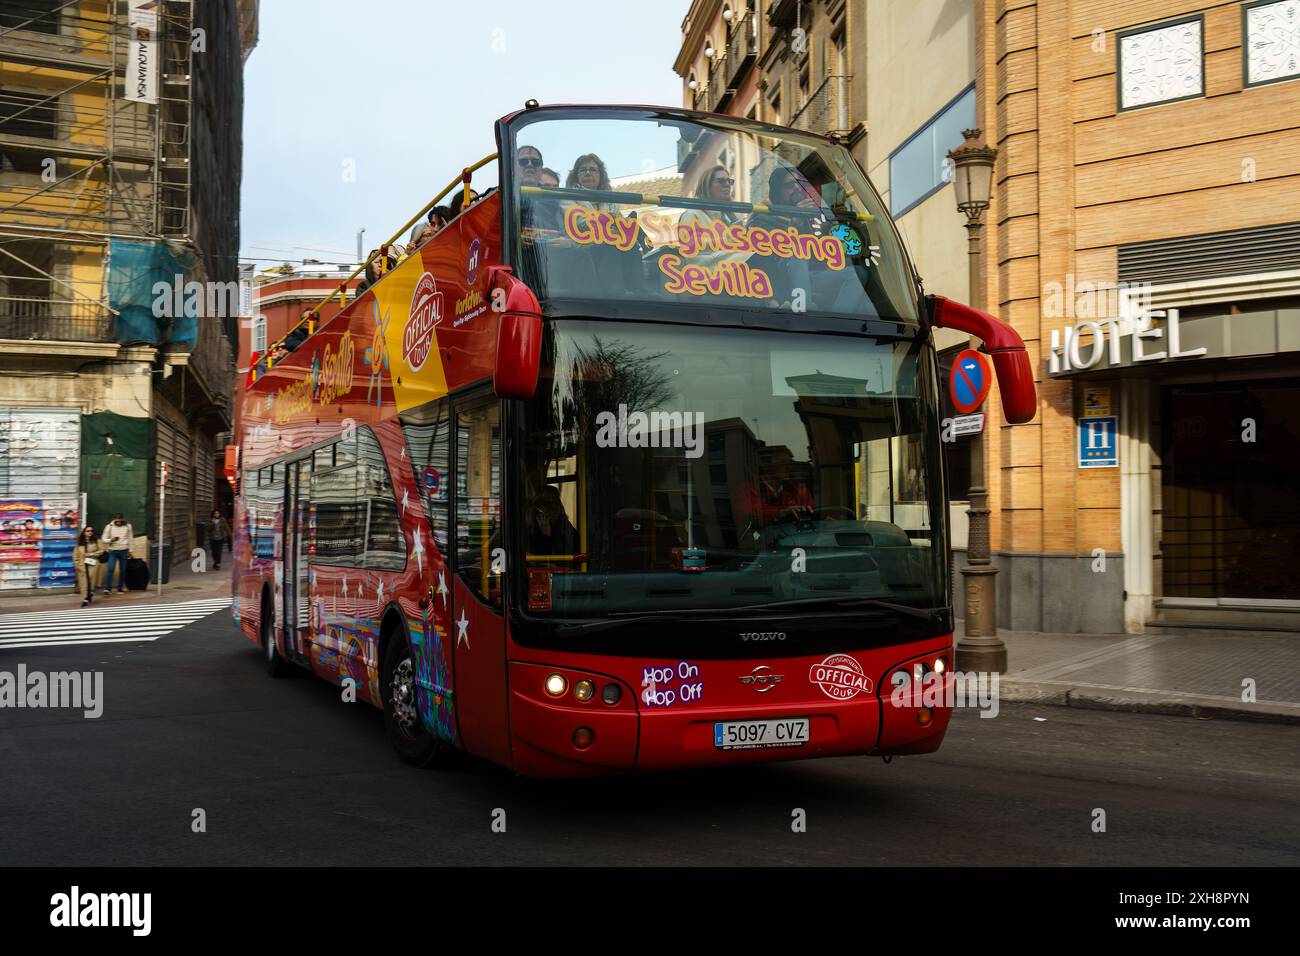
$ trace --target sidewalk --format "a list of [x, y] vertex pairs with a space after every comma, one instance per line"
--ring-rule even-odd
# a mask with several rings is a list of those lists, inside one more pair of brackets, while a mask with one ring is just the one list
[[[230, 595], [230, 569], [228, 565], [219, 570], [196, 573], [186, 563], [177, 565], [172, 569], [168, 583], [163, 584], [160, 598], [157, 585], [151, 585], [147, 591], [127, 591], [122, 594], [103, 595], [102, 590], [95, 594], [92, 606], [96, 608], [154, 603], [176, 603]], [[0, 615], [48, 610], [53, 611], [80, 607], [81, 597], [74, 589], [52, 589], [0, 592]]]
[[[1268, 632], [1240, 632], [1181, 630], [1167, 632], [1154, 630], [1146, 635], [1102, 635], [999, 631], [1008, 649], [1008, 670], [1001, 679], [1000, 699], [1079, 708], [1300, 723], [1300, 635]], [[1243, 680], [1253, 679], [1255, 702], [1243, 701]], [[964, 633], [958, 621], [957, 641]]]

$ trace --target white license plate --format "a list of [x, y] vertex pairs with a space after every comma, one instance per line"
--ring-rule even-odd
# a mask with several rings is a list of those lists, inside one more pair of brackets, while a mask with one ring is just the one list
[[714, 739], [716, 748], [725, 750], [801, 746], [809, 741], [809, 720], [805, 718], [785, 718], [779, 719], [719, 722], [714, 724]]

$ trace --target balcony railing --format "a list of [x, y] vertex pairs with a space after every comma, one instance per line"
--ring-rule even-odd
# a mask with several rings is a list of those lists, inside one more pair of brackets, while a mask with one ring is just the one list
[[850, 75], [828, 75], [810, 96], [807, 101], [793, 116], [790, 125], [795, 128], [819, 134], [834, 133], [848, 134], [853, 126], [849, 113], [848, 94]]
[[733, 26], [727, 45], [727, 54], [724, 63], [727, 86], [731, 89], [737, 89], [756, 59], [757, 49], [753, 34], [752, 14], [746, 14]]
[[708, 71], [708, 90], [706, 98], [707, 111], [720, 112], [730, 92], [727, 87], [724, 75], [727, 61], [725, 55], [714, 60]]
[[79, 299], [62, 299], [14, 296], [0, 296], [0, 339], [52, 341], [109, 342], [114, 340], [113, 316], [106, 308], [96, 303]]

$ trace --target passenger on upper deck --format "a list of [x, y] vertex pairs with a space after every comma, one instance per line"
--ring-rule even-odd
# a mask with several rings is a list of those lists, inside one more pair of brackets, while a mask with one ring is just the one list
[[397, 265], [398, 260], [393, 250], [399, 247], [389, 247], [389, 251], [386, 257], [381, 258], [378, 249], [371, 250], [367, 255], [367, 262], [363, 279], [357, 286], [353, 297], [358, 298], [370, 287]]
[[[605, 164], [596, 154], [584, 154], [577, 159], [564, 184], [570, 189], [576, 189], [610, 191], [611, 187]], [[616, 207], [612, 204], [607, 202], [582, 200], [569, 202], [570, 206], [575, 203], [589, 208], [612, 211]]]
[[436, 233], [437, 229], [431, 222], [418, 223], [413, 229], [408, 247], [408, 254], [413, 252], [418, 249]]
[[[724, 202], [733, 200], [733, 189], [735, 181], [723, 165], [719, 164], [711, 167], [698, 183], [694, 194], [696, 198], [716, 200]], [[711, 210], [708, 215], [729, 225], [741, 223], [741, 216], [733, 210]], [[685, 215], [690, 215], [693, 211], [688, 211]]]
[[430, 210], [427, 217], [429, 224], [432, 225], [435, 231], [440, 230], [452, 219], [450, 209], [445, 205], [437, 205]]
[[[521, 193], [520, 209], [521, 213], [520, 224], [522, 236], [526, 242], [541, 238], [535, 233], [560, 233], [562, 228], [559, 210], [554, 198], [538, 203], [534, 197]], [[544, 163], [541, 152], [536, 146], [522, 145], [517, 148], [515, 158], [515, 174], [520, 188], [539, 186]]]
[[538, 185], [544, 187], [555, 188], [560, 186], [561, 182], [561, 178], [558, 173], [548, 167], [543, 167], [540, 171]]
[[[845, 310], [861, 298], [861, 286], [852, 268], [833, 272], [819, 259], [785, 259], [775, 256], [750, 256], [749, 265], [763, 268], [773, 280], [777, 301], [789, 300], [801, 290], [810, 298], [809, 307], [839, 311]], [[801, 233], [828, 235], [834, 223], [818, 189], [800, 169], [779, 164], [770, 174], [768, 204], [784, 208], [780, 211], [770, 210], [754, 214], [748, 221], [748, 227], [775, 230], [794, 229]]]
[[464, 192], [463, 188], [458, 188], [455, 192], [450, 204], [449, 210], [450, 214], [449, 221], [454, 219], [459, 216], [464, 206], [473, 205], [480, 197], [478, 193], [471, 188], [469, 191], [470, 198], [468, 203], [464, 203]]
[[[725, 166], [718, 164], [711, 167], [699, 180], [694, 191], [694, 198], [728, 201], [732, 200], [734, 181]], [[721, 222], [729, 226], [743, 224], [741, 216], [734, 211], [717, 209], [704, 210], [688, 209], [681, 214], [677, 224], [689, 226], [696, 225], [711, 231], [715, 223]], [[691, 261], [710, 266], [722, 261], [743, 261], [749, 258], [749, 253], [733, 252], [717, 249], [706, 252], [698, 252]]]

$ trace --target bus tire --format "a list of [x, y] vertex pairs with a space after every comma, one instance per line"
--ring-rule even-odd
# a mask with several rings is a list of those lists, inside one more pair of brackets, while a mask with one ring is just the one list
[[260, 619], [261, 641], [264, 662], [268, 674], [273, 678], [281, 678], [289, 676], [291, 672], [290, 664], [280, 654], [276, 645], [273, 626], [274, 622], [272, 610], [264, 604]]
[[427, 767], [444, 759], [448, 750], [448, 746], [425, 728], [419, 718], [417, 697], [416, 674], [414, 658], [404, 633], [400, 630], [386, 643], [381, 670], [381, 691], [385, 725], [388, 737], [401, 760], [416, 767]]

